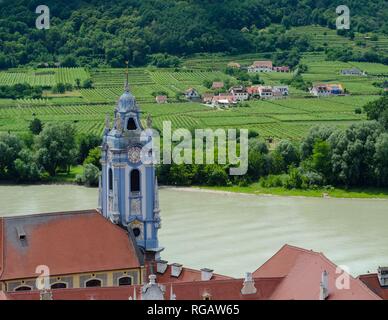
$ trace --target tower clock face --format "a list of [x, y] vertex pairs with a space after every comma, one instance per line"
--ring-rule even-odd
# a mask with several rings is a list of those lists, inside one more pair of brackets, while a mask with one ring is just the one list
[[129, 161], [133, 163], [137, 163], [140, 162], [141, 158], [141, 148], [139, 147], [130, 147], [128, 151], [128, 155]]

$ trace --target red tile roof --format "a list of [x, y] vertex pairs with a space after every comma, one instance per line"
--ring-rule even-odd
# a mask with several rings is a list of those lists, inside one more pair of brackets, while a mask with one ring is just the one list
[[266, 60], [262, 61], [254, 61], [253, 65], [251, 66], [256, 67], [264, 67], [272, 69], [273, 66], [272, 61]]
[[[209, 295], [212, 300], [265, 300], [269, 299], [276, 288], [282, 280], [282, 278], [263, 278], [259, 279], [254, 279], [254, 281], [257, 292], [253, 294], [244, 295], [240, 293], [243, 286], [243, 279], [233, 279], [213, 281], [180, 282], [163, 284], [165, 291], [165, 300], [171, 300], [171, 291], [176, 296], [176, 300], [202, 300], [205, 295]], [[128, 300], [129, 297], [134, 298], [134, 290], [136, 290], [136, 299], [141, 300], [141, 285], [135, 285], [133, 286], [81, 288], [75, 289], [58, 289], [52, 290], [53, 300]], [[12, 292], [7, 294], [6, 298], [14, 300], [39, 300], [40, 296], [39, 291], [26, 291], [22, 292]]]
[[[0, 280], [18, 279], [36, 277], [35, 268], [40, 265], [47, 265], [50, 269], [50, 275], [60, 275], [96, 271], [139, 268], [141, 264], [134, 245], [126, 231], [111, 223], [95, 210], [88, 211], [67, 212], [3, 218], [3, 241], [0, 248], [0, 252], [4, 251], [3, 264], [3, 272], [0, 276]], [[15, 228], [23, 228], [26, 235], [26, 240], [20, 240]]]
[[257, 292], [253, 294], [244, 295], [240, 292], [243, 287], [244, 279], [232, 279], [213, 281], [201, 281], [189, 283], [184, 283], [180, 282], [171, 284], [166, 284], [166, 295], [167, 299], [170, 299], [171, 286], [172, 286], [172, 290], [175, 295], [177, 300], [202, 300], [204, 295], [206, 294], [210, 296], [212, 300], [268, 300], [276, 289], [283, 279], [281, 278], [255, 278], [254, 282]]
[[224, 87], [224, 82], [213, 82], [212, 85], [212, 89], [220, 89]]
[[[169, 265], [166, 270], [163, 274], [157, 273], [157, 282], [160, 283], [182, 282], [188, 282], [201, 281], [201, 271], [183, 267], [179, 277], [177, 277], [171, 276], [171, 265]], [[217, 274], [213, 274], [213, 276], [210, 281], [217, 280], [233, 279], [231, 277]]]
[[382, 287], [378, 279], [378, 275], [375, 273], [371, 273], [373, 274], [369, 274], [361, 275], [357, 278], [361, 281], [372, 291], [383, 299], [388, 301], [388, 287]]
[[343, 300], [349, 299], [354, 300], [360, 299], [365, 300], [375, 300], [381, 299], [371, 291], [359, 280], [354, 278], [349, 275], [350, 288], [341, 290], [336, 288], [335, 282], [337, 278], [336, 270], [337, 266], [322, 254], [312, 251], [288, 245], [285, 245], [272, 257], [253, 273], [253, 277], [285, 277], [271, 297], [271, 299], [280, 300], [288, 299], [305, 300], [314, 300], [319, 299], [320, 285], [322, 272], [326, 270], [329, 275], [329, 295], [328, 299]]

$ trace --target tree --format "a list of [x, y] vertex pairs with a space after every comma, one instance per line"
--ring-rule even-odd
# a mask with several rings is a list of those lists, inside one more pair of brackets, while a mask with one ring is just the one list
[[65, 168], [69, 171], [71, 165], [75, 163], [77, 152], [75, 137], [75, 128], [67, 123], [62, 123], [60, 124], [47, 124], [39, 135], [36, 140], [37, 158], [38, 164], [42, 166], [47, 171], [50, 176], [56, 176], [58, 168]]
[[35, 135], [38, 135], [42, 130], [43, 129], [43, 125], [40, 119], [36, 118], [35, 118], [30, 122], [29, 126], [29, 130]]
[[282, 140], [277, 146], [274, 152], [280, 155], [283, 160], [284, 167], [283, 168], [284, 171], [287, 170], [288, 166], [292, 165], [297, 166], [299, 163], [299, 154], [298, 150], [295, 146], [294, 144], [287, 140]]
[[101, 156], [101, 149], [98, 147], [97, 147], [90, 150], [88, 156], [85, 160], [84, 162], [84, 166], [88, 164], [92, 164], [101, 170], [101, 162], [100, 164]]
[[312, 155], [314, 146], [317, 141], [325, 141], [334, 133], [336, 129], [332, 127], [324, 126], [319, 125], [321, 126], [315, 126], [311, 128], [308, 134], [303, 140], [300, 146], [300, 151], [301, 159], [303, 160], [308, 158]]
[[314, 145], [312, 157], [312, 163], [313, 169], [322, 174], [324, 177], [329, 178], [331, 174], [331, 151], [329, 143], [325, 141], [317, 141]]
[[82, 175], [77, 175], [76, 179], [77, 183], [81, 184], [85, 184], [87, 186], [98, 186], [99, 180], [100, 172], [99, 168], [90, 163], [84, 166], [84, 170]]
[[332, 166], [333, 180], [337, 185], [354, 186], [362, 186], [373, 185], [376, 181], [375, 171], [373, 166], [375, 154], [375, 147], [376, 141], [382, 132], [382, 126], [375, 120], [370, 122], [365, 122], [352, 125], [344, 131], [337, 131], [331, 135], [328, 141], [331, 146], [332, 154]]
[[16, 177], [18, 181], [25, 182], [34, 182], [39, 180], [41, 175], [41, 171], [36, 162], [35, 156], [31, 150], [24, 148], [19, 152], [18, 157], [14, 162]]
[[370, 102], [364, 106], [364, 110], [366, 111], [368, 119], [373, 120], [379, 120], [380, 117], [383, 112], [388, 109], [388, 96], [383, 96], [377, 100]]
[[4, 177], [8, 178], [15, 175], [15, 165], [14, 161], [17, 159], [18, 155], [22, 148], [22, 143], [20, 139], [16, 136], [11, 134], [0, 134], [0, 177]]
[[87, 79], [85, 80], [84, 81], [82, 86], [84, 87], [82, 88], [93, 88], [93, 81], [91, 79]]
[[379, 185], [386, 186], [388, 186], [388, 133], [383, 133], [377, 140], [375, 145], [375, 149], [376, 151], [374, 156], [375, 164], [375, 171], [378, 181]]
[[101, 145], [101, 138], [98, 136], [91, 134], [82, 134], [78, 136], [78, 142], [77, 140], [78, 148], [78, 163], [80, 164], [84, 163], [85, 160], [89, 154], [90, 150], [91, 150]]
[[[221, 166], [217, 165], [212, 165], [210, 171], [208, 168], [207, 173], [207, 178], [208, 176], [207, 185], [223, 186], [227, 185], [228, 181], [229, 181], [228, 176], [224, 169]], [[210, 168], [210, 165], [206, 167]]]
[[75, 81], [77, 89], [80, 89], [81, 85], [81, 81], [78, 77], [76, 80], [75, 78]]

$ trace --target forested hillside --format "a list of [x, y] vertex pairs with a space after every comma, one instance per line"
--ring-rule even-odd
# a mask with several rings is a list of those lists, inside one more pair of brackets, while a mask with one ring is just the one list
[[[221, 0], [217, 1], [205, 0], [83, 0], [48, 0], [43, 3], [51, 9], [51, 30], [36, 30], [35, 23], [37, 16], [35, 9], [42, 1], [14, 0], [3, 0], [0, 7], [0, 68], [7, 68], [32, 63], [46, 62], [51, 63], [59, 61], [65, 66], [94, 66], [109, 65], [115, 67], [123, 65], [123, 61], [128, 60], [133, 66], [142, 65], [154, 61], [166, 60], [168, 64], [175, 63], [175, 57], [165, 56], [151, 56], [160, 53], [165, 53], [179, 57], [201, 52], [215, 52], [234, 53], [289, 51], [295, 56], [301, 51], [316, 51], [330, 48], [316, 47], [308, 36], [293, 31], [293, 26], [306, 26], [316, 24], [334, 28], [336, 17], [335, 9], [338, 5], [345, 4], [350, 8], [351, 20], [351, 30], [340, 34], [354, 40], [354, 33], [371, 33], [375, 36], [388, 34], [387, 20], [388, 16], [387, 2], [383, 0], [349, 0], [345, 1], [323, 0]], [[369, 61], [387, 63], [388, 59], [385, 53], [373, 54], [369, 52], [347, 52], [348, 48], [343, 48], [346, 54], [342, 53], [348, 60]]]

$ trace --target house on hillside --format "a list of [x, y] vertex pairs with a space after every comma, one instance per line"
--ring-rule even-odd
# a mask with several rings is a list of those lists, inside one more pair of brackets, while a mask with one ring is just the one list
[[259, 95], [261, 99], [269, 99], [273, 97], [273, 90], [271, 86], [259, 86], [258, 91], [259, 91]]
[[250, 98], [260, 98], [259, 87], [261, 87], [261, 85], [253, 85], [251, 86], [246, 88], [247, 93], [249, 94]]
[[280, 92], [282, 97], [288, 96], [289, 94], [289, 87], [285, 85], [281, 86], [274, 86], [273, 89], [274, 94], [276, 92]]
[[240, 85], [238, 86], [234, 86], [229, 89], [229, 93], [238, 101], [244, 101], [249, 99], [249, 94], [246, 90], [244, 86]]
[[265, 72], [272, 72], [273, 70], [273, 66], [272, 61], [266, 60], [262, 60], [264, 61], [255, 61], [252, 65], [247, 68], [248, 73]]
[[167, 103], [168, 101], [168, 97], [165, 95], [159, 95], [155, 97], [155, 99], [156, 103], [161, 104]]
[[239, 63], [235, 62], [229, 62], [227, 65], [228, 67], [233, 68], [240, 69], [241, 67], [241, 65]]
[[213, 82], [212, 85], [211, 89], [215, 90], [219, 90], [223, 88], [224, 88], [224, 82]]
[[237, 104], [237, 101], [233, 95], [227, 94], [219, 94], [218, 96], [214, 96], [212, 99], [212, 103], [211, 103], [213, 107], [222, 107], [220, 108], [232, 106]]
[[358, 76], [366, 76], [366, 74], [365, 72], [360, 70], [360, 69], [354, 67], [354, 68], [349, 69], [345, 69], [341, 70], [341, 74], [343, 75]]
[[186, 99], [191, 100], [189, 101], [199, 100], [201, 97], [198, 91], [194, 88], [190, 88], [186, 90], [184, 94], [185, 94]]
[[202, 102], [206, 104], [211, 104], [213, 99], [214, 95], [213, 93], [204, 93], [202, 96]]
[[343, 95], [344, 93], [344, 89], [342, 85], [340, 84], [316, 84], [318, 85], [314, 85], [310, 90], [310, 93], [315, 96], [320, 97], [330, 96], [335, 95]]
[[290, 68], [287, 66], [274, 66], [273, 69], [273, 71], [278, 72], [290, 72]]

